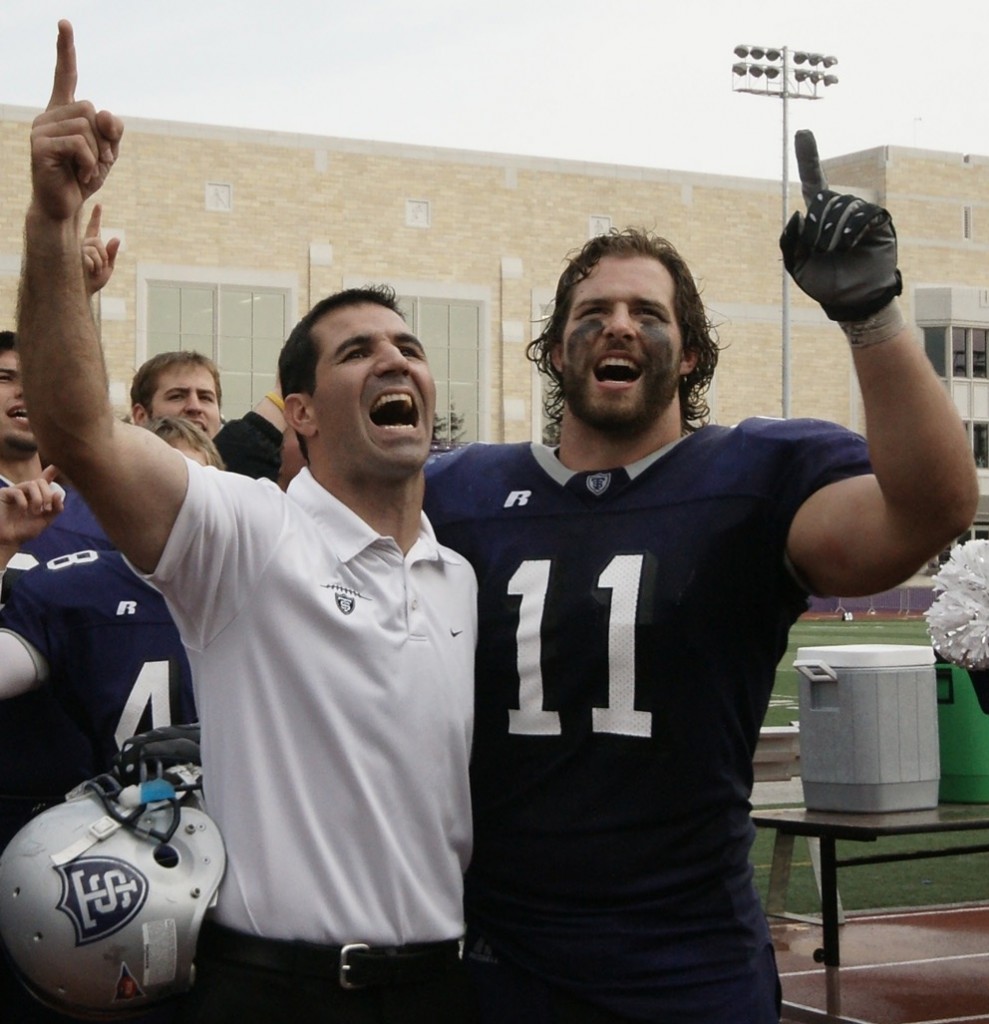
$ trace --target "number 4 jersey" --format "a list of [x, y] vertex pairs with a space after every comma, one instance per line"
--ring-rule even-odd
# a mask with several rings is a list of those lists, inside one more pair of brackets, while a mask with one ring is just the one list
[[119, 552], [86, 550], [56, 557], [20, 576], [9, 601], [0, 612], [0, 627], [27, 641], [47, 660], [50, 672], [47, 688], [88, 739], [93, 749], [95, 771], [106, 771], [122, 741], [138, 732], [165, 725], [196, 721], [189, 666], [178, 633], [161, 595], [130, 571]]
[[476, 663], [476, 710], [472, 770], [476, 844], [467, 881], [467, 918], [500, 955], [617, 1013], [644, 1020], [676, 989], [734, 978], [769, 939], [748, 864], [753, 753], [791, 624], [806, 606], [806, 595], [786, 567], [785, 542], [794, 513], [811, 493], [829, 482], [870, 471], [863, 438], [822, 422], [752, 419], [732, 428], [708, 426], [630, 467], [587, 473], [566, 471], [550, 449], [537, 445], [474, 445], [435, 459], [427, 468], [426, 511], [441, 541], [469, 558], [478, 576], [480, 634]]

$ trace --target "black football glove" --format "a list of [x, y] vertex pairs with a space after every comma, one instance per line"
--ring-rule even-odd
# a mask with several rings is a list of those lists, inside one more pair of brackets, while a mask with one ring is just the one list
[[168, 769], [183, 764], [201, 765], [200, 746], [200, 729], [198, 724], [161, 727], [126, 739], [113, 760], [113, 773], [122, 785], [136, 784], [145, 780], [163, 776]]
[[845, 322], [862, 321], [879, 311], [902, 292], [902, 281], [897, 266], [896, 234], [889, 213], [881, 207], [851, 195], [841, 195], [829, 190], [820, 163], [816, 142], [812, 132], [803, 129], [795, 135], [796, 156], [807, 210], [806, 216], [798, 212], [792, 216], [781, 235], [780, 242], [785, 267], [800, 289], [820, 303], [829, 319]]

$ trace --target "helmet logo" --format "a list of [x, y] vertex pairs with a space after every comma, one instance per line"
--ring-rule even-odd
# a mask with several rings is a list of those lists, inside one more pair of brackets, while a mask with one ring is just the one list
[[72, 921], [75, 928], [77, 946], [100, 940], [120, 930], [139, 913], [147, 898], [149, 887], [147, 878], [127, 862], [109, 857], [79, 858], [67, 865], [55, 867], [61, 879], [62, 891], [58, 906]]

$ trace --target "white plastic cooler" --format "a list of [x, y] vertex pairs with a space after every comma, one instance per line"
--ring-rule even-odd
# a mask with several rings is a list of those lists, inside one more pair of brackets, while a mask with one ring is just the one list
[[806, 808], [813, 810], [872, 812], [924, 809], [937, 806], [940, 775], [935, 657], [931, 647], [915, 645], [839, 645], [799, 648], [794, 665], [800, 674], [800, 716], [801, 774]]

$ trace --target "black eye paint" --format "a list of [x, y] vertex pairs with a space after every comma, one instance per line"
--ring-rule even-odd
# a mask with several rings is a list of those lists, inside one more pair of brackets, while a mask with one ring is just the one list
[[596, 319], [582, 320], [574, 329], [571, 333], [569, 339], [572, 342], [578, 342], [585, 341], [601, 333], [603, 329], [603, 321]]
[[667, 324], [656, 322], [649, 322], [639, 325], [640, 332], [648, 343], [665, 345], [670, 343], [670, 328]]

